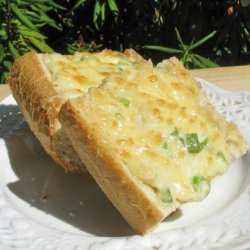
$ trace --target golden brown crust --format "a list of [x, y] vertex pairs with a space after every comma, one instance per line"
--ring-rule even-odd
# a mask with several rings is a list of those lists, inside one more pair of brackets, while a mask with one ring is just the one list
[[144, 234], [158, 225], [165, 217], [166, 213], [156, 202], [152, 200], [140, 186], [135, 178], [130, 173], [124, 164], [109, 151], [107, 147], [103, 147], [97, 134], [92, 131], [90, 126], [88, 125], [83, 116], [79, 116], [79, 111], [73, 106], [82, 107], [81, 99], [79, 98], [72, 102], [68, 101], [63, 105], [59, 115], [59, 118], [64, 127], [67, 132], [67, 134], [81, 159], [84, 162], [87, 169], [91, 174], [107, 196], [112, 202], [135, 231], [139, 233]]
[[[61, 106], [64, 102], [64, 100], [58, 96], [58, 93], [54, 87], [53, 82], [48, 78], [50, 77], [45, 70], [38, 56], [35, 52], [30, 52], [16, 60], [12, 68], [10, 77], [7, 81], [17, 102], [20, 109], [28, 123], [31, 129], [40, 141], [42, 145], [49, 155], [58, 163], [63, 166], [66, 171], [79, 171], [79, 169], [67, 162], [59, 151], [60, 150], [57, 144], [59, 140], [58, 137], [58, 133], [61, 127], [57, 117]], [[52, 101], [48, 101], [51, 97]]]

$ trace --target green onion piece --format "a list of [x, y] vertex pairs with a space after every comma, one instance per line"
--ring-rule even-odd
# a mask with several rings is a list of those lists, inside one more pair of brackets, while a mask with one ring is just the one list
[[126, 67], [125, 67], [119, 63], [118, 63], [116, 67], [119, 72], [120, 72], [126, 69]]
[[119, 97], [119, 101], [127, 108], [130, 107], [131, 104], [129, 100], [125, 98], [121, 97], [120, 99]]
[[163, 147], [163, 149], [168, 150], [168, 143], [166, 142], [164, 142]]
[[177, 128], [175, 126], [174, 130], [170, 135], [175, 137], [179, 136], [179, 132]]
[[203, 142], [199, 142], [198, 137], [199, 136], [195, 133], [190, 133], [192, 134], [187, 134], [186, 137], [186, 141], [187, 149], [189, 153], [198, 153], [202, 151], [208, 143], [208, 138], [206, 138]]
[[173, 198], [171, 192], [169, 188], [165, 188], [167, 189], [161, 190], [161, 200], [165, 203], [171, 203], [173, 202]]
[[201, 198], [204, 198], [209, 194], [210, 190], [210, 181], [204, 177], [202, 176], [194, 176], [192, 179], [192, 184], [194, 191], [200, 194]]
[[221, 158], [226, 164], [227, 162], [225, 155], [221, 152], [217, 152], [216, 156], [219, 158]]
[[120, 113], [115, 113], [116, 118], [120, 118], [118, 119], [122, 118], [122, 114]]
[[185, 146], [185, 142], [183, 138], [179, 138], [180, 142]]
[[118, 51], [117, 54], [117, 56], [123, 57], [124, 55], [122, 52]]

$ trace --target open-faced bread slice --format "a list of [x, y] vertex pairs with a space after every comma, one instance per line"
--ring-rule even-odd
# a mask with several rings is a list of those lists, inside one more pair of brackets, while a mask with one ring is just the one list
[[88, 90], [89, 87], [97, 86], [102, 83], [102, 80], [113, 73], [120, 72], [144, 61], [145, 60], [132, 50], [127, 50], [123, 53], [107, 50], [101, 52], [96, 53], [78, 52], [71, 56], [61, 55], [57, 53], [47, 54], [38, 54], [34, 52], [30, 52], [16, 60], [11, 70], [10, 78], [7, 81], [18, 104], [31, 129], [40, 141], [44, 148], [56, 162], [63, 166], [66, 171], [75, 171], [80, 172], [86, 170], [62, 129], [57, 117], [61, 106], [66, 100], [81, 95]]
[[174, 211], [183, 203], [190, 201], [199, 201], [208, 195], [210, 188], [210, 179], [227, 171], [229, 165], [237, 158], [246, 152], [246, 146], [235, 124], [227, 122], [225, 118], [216, 111], [202, 92], [200, 86], [184, 68], [177, 59], [173, 58], [160, 64], [155, 68], [149, 63], [137, 65], [135, 70], [127, 70], [125, 74], [121, 72], [105, 79], [104, 84], [96, 88], [89, 89], [88, 93], [74, 99], [69, 100], [63, 105], [59, 115], [61, 123], [80, 158], [96, 181], [108, 197], [135, 231], [144, 234], [156, 227], [164, 218]]

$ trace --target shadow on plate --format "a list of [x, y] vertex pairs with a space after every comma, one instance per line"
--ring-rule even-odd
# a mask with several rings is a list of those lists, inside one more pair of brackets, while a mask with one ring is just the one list
[[38, 141], [28, 127], [24, 119], [16, 105], [0, 105], [0, 138], [4, 139], [7, 148], [12, 169], [19, 180], [13, 183], [9, 183], [8, 187], [11, 192], [32, 206], [48, 214], [52, 215], [69, 224], [85, 232], [98, 236], [124, 236], [133, 235], [134, 233], [119, 213], [88, 174], [84, 175], [65, 173], [63, 169], [54, 162], [45, 152]]

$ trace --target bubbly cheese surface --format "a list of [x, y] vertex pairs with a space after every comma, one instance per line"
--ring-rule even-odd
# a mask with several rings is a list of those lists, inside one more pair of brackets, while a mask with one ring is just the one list
[[89, 88], [99, 86], [106, 77], [113, 73], [118, 73], [127, 69], [128, 68], [135, 68], [140, 62], [145, 61], [141, 58], [135, 57], [131, 51], [132, 50], [127, 50], [123, 53], [109, 50], [104, 50], [101, 52], [96, 53], [82, 52], [77, 52], [73, 55], [67, 55], [67, 56], [56, 53], [48, 54], [41, 54], [39, 55], [42, 61], [51, 75], [51, 79], [60, 96], [66, 99], [77, 97], [88, 91]]
[[[195, 81], [185, 82], [160, 68], [144, 67], [134, 72], [132, 77], [129, 73], [129, 68], [124, 76], [117, 74], [107, 78], [102, 86], [96, 89], [92, 89], [84, 98], [84, 110], [79, 110], [93, 132], [104, 147], [108, 147], [114, 156], [121, 160], [133, 175], [144, 185], [150, 188], [165, 206], [171, 206], [189, 201], [198, 201], [207, 196], [210, 190], [210, 179], [225, 172], [235, 156], [231, 154], [232, 146], [238, 157], [244, 150], [242, 139], [234, 124], [229, 123], [217, 113], [200, 91], [200, 87]], [[237, 146], [241, 146], [241, 153]]]
[[215, 110], [208, 102], [201, 92], [200, 86], [185, 70], [181, 72], [169, 71], [163, 63], [154, 68], [151, 62], [135, 57], [128, 52], [124, 54], [107, 50], [97, 53], [77, 53], [72, 56], [64, 56], [57, 54], [42, 54], [42, 59], [50, 73], [52, 80], [60, 95], [66, 99], [76, 97], [84, 93], [89, 92], [84, 98], [85, 105], [80, 111], [91, 128], [94, 134], [99, 136], [99, 140], [103, 147], [107, 147], [128, 169], [135, 178], [145, 187], [156, 196], [163, 205], [175, 207], [177, 204], [193, 200], [200, 200], [208, 195], [210, 188], [210, 181], [213, 177], [223, 174], [234, 159], [244, 152], [244, 143], [235, 125], [229, 123], [221, 116]]

